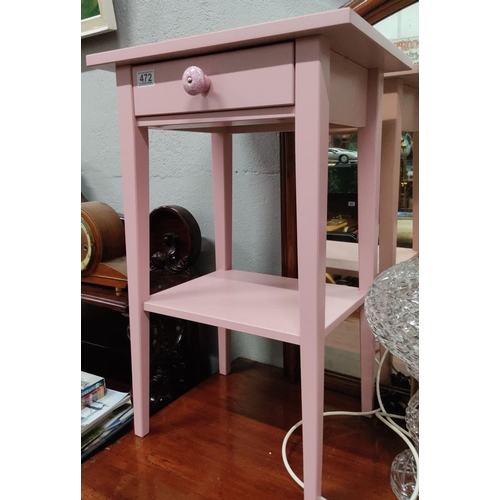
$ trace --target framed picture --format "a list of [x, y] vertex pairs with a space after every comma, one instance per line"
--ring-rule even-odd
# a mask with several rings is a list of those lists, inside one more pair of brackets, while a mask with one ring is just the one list
[[84, 38], [116, 30], [117, 28], [114, 11], [113, 0], [81, 0], [81, 37]]

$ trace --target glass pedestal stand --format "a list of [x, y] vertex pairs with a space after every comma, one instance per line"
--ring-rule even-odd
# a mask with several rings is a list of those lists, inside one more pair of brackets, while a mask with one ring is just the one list
[[[414, 456], [411, 450], [407, 449], [397, 455], [392, 464], [391, 469], [391, 476], [390, 480], [392, 490], [399, 500], [406, 500], [410, 499], [416, 487], [417, 467]], [[410, 400], [406, 412], [406, 425], [417, 451], [419, 446], [418, 438], [419, 420], [419, 392], [417, 391]]]
[[[365, 307], [367, 320], [376, 338], [386, 349], [405, 363], [410, 374], [418, 380], [419, 376], [419, 257], [417, 256], [409, 260], [393, 266], [380, 274], [371, 285], [365, 299]], [[391, 488], [399, 500], [408, 500], [418, 498], [418, 492], [414, 495], [417, 486], [418, 468], [413, 451], [408, 449], [396, 456], [391, 467]], [[419, 390], [410, 399], [406, 412], [406, 425], [417, 452], [419, 441]]]

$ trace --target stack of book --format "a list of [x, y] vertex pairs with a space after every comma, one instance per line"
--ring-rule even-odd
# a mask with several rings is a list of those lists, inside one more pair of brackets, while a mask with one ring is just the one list
[[81, 382], [81, 445], [82, 461], [103, 445], [110, 442], [115, 435], [133, 420], [133, 410], [130, 393], [117, 391], [107, 388], [104, 378], [88, 373], [82, 372]]
[[82, 371], [81, 374], [81, 408], [83, 409], [88, 406], [95, 401], [103, 397], [105, 394], [106, 387], [104, 378], [99, 376], [87, 373]]

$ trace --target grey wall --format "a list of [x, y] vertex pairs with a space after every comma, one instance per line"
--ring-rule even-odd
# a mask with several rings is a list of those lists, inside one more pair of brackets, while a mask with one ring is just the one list
[[[82, 133], [81, 142], [81, 189], [88, 199], [104, 201], [119, 212], [123, 212], [116, 91], [114, 71], [86, 67], [84, 57], [88, 54], [270, 21], [334, 9], [341, 6], [346, 0], [272, 0], [113, 0], [118, 28], [116, 32], [82, 39], [81, 62]], [[235, 135], [233, 158], [235, 207], [233, 257], [234, 268], [271, 274], [280, 274], [280, 219], [279, 134]], [[199, 223], [203, 240], [202, 251], [198, 264], [199, 270], [204, 273], [214, 270], [213, 219], [210, 137], [206, 134], [150, 130], [151, 209], [163, 204], [178, 204], [189, 210]], [[241, 356], [282, 367], [282, 343], [245, 334], [233, 332], [232, 359]], [[217, 360], [216, 337], [212, 332], [209, 344], [212, 367], [215, 372]]]

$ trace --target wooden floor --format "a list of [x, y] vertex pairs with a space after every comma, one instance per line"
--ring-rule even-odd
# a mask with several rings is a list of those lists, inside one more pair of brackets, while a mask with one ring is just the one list
[[[289, 429], [300, 420], [300, 387], [285, 380], [281, 369], [239, 358], [233, 364], [233, 371], [229, 376], [214, 375], [152, 417], [150, 433], [144, 438], [136, 437], [131, 430], [115, 443], [83, 463], [81, 467], [81, 496], [82, 500], [93, 499], [197, 500], [202, 499], [235, 500], [302, 499], [304, 494], [285, 469], [281, 454], [282, 442]], [[406, 447], [403, 440], [376, 418], [353, 416], [325, 417], [324, 434], [323, 496], [328, 500], [395, 500], [388, 481], [392, 459]], [[325, 391], [325, 411], [339, 410], [359, 411], [359, 401], [351, 396]], [[299, 427], [288, 441], [287, 457], [297, 476], [302, 477], [301, 431]]]

